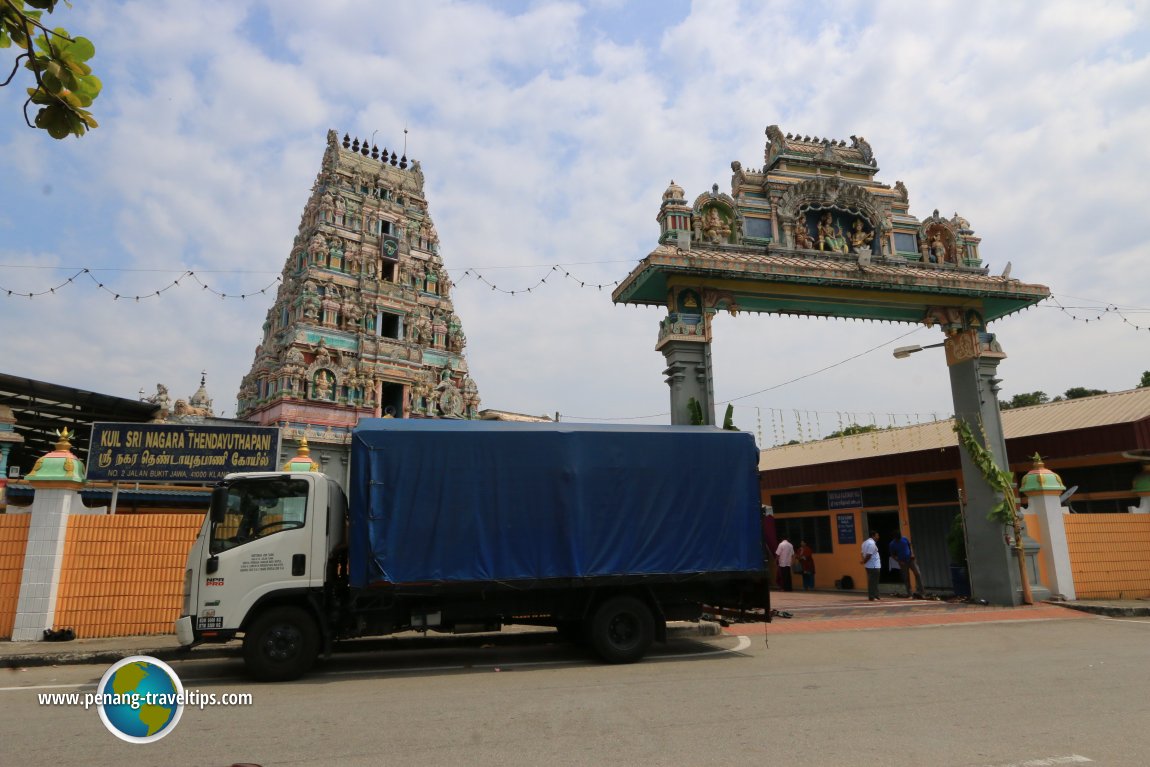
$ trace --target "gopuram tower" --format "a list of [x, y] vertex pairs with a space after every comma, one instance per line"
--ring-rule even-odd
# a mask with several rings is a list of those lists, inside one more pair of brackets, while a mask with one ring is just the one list
[[325, 471], [338, 478], [346, 471], [332, 460], [345, 464], [351, 428], [363, 417], [474, 418], [479, 404], [478, 388], [469, 375], [463, 352], [466, 338], [449, 296], [451, 284], [438, 251], [438, 239], [424, 194], [424, 177], [419, 163], [363, 142], [329, 131], [323, 163], [302, 216], [274, 303], [268, 312], [250, 372], [242, 380], [237, 409], [238, 418], [281, 427], [285, 452], [304, 438]]

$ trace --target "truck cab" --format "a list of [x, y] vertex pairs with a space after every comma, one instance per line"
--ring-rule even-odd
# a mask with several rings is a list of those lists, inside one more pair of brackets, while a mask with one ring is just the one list
[[301, 652], [313, 654], [324, 638], [321, 631], [324, 594], [335, 586], [330, 580], [346, 543], [346, 497], [336, 481], [318, 472], [231, 474], [214, 490], [210, 511], [189, 554], [185, 575], [183, 612], [175, 627], [181, 645], [227, 641], [245, 632], [245, 656], [252, 641], [279, 644], [279, 655]]

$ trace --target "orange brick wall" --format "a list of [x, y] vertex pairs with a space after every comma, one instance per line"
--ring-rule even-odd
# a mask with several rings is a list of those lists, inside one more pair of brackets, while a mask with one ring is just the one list
[[145, 515], [82, 515], [69, 518], [54, 625], [58, 628], [71, 627], [83, 638], [170, 633], [182, 606], [183, 577], [187, 554], [203, 520], [202, 514], [149, 514]]
[[30, 519], [31, 514], [0, 514], [0, 639], [7, 639], [11, 638], [17, 607]]
[[1112, 599], [1145, 597], [1150, 596], [1150, 514], [1069, 514], [1064, 516], [1075, 589], [1078, 599]]

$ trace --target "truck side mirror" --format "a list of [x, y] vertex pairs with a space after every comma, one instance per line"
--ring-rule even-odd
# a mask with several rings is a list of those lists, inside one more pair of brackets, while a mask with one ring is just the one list
[[220, 524], [224, 521], [227, 508], [228, 498], [228, 489], [222, 485], [213, 489], [211, 496], [210, 508], [209, 513], [211, 521], [216, 524]]

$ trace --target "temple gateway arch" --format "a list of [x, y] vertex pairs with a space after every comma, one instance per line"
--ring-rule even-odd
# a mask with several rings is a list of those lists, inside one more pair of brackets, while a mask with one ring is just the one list
[[[720, 192], [717, 184], [688, 204], [683, 189], [671, 181], [659, 209], [660, 244], [636, 266], [611, 295], [615, 303], [666, 307], [655, 348], [665, 356], [673, 424], [690, 424], [692, 411], [702, 413], [705, 423], [715, 423], [710, 347], [713, 316], [719, 311], [882, 320], [938, 327], [944, 347], [956, 417], [966, 422], [1005, 470], [1006, 452], [997, 400], [999, 362], [1007, 356], [988, 324], [1048, 298], [1048, 287], [988, 273], [979, 256], [979, 239], [963, 216], [916, 218], [909, 213], [909, 193], [900, 180], [889, 186], [874, 179], [878, 169], [871, 147], [861, 136], [843, 140], [786, 134], [769, 125], [762, 169], [747, 169], [733, 161], [730, 194]], [[1022, 602], [1020, 578], [1001, 525], [985, 518], [999, 497], [961, 449], [969, 566], [973, 596], [1002, 606]]]

